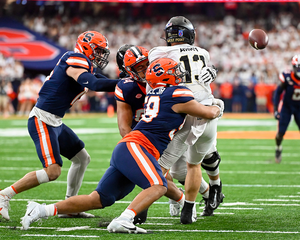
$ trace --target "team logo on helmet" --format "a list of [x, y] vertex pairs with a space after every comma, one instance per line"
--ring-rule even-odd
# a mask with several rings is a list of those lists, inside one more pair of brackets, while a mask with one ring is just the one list
[[181, 37], [183, 36], [183, 31], [181, 30], [178, 31], [178, 36]]
[[172, 26], [172, 22], [170, 22], [166, 24], [166, 28], [167, 28], [171, 26]]

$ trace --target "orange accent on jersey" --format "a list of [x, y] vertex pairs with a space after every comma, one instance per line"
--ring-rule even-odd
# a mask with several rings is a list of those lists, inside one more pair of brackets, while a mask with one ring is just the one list
[[292, 72], [291, 75], [292, 80], [295, 82], [299, 85], [300, 85], [300, 80], [298, 80], [295, 76], [294, 72]]
[[185, 89], [177, 89], [173, 92], [172, 97], [191, 97], [195, 98], [194, 97], [193, 93], [189, 90]]
[[17, 190], [12, 186], [11, 187], [16, 194], [18, 194]]
[[85, 58], [77, 57], [69, 57], [66, 61], [67, 64], [69, 65], [73, 65], [82, 67], [86, 69], [89, 69], [89, 65], [86, 59]]
[[139, 87], [146, 96], [146, 87], [137, 82]]
[[123, 92], [116, 84], [115, 92], [115, 96], [119, 99], [123, 101], [125, 101], [124, 97], [123, 96]]
[[142, 146], [152, 155], [158, 160], [159, 156], [160, 158], [160, 154], [159, 152], [156, 148], [146, 137], [146, 136], [139, 131], [138, 130], [134, 130], [125, 135], [124, 138], [119, 141], [119, 143], [122, 142], [133, 142], [138, 144]]

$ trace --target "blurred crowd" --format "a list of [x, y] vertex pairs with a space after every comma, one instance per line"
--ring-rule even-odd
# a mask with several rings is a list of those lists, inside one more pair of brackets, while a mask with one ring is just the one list
[[[112, 3], [66, 3], [52, 6], [36, 5], [30, 10], [23, 6], [23, 9], [10, 9], [10, 14], [15, 13], [26, 26], [39, 33], [46, 36], [69, 50], [73, 50], [78, 35], [87, 30], [99, 31], [107, 37], [111, 53], [109, 58], [110, 62], [103, 73], [111, 78], [118, 78], [118, 70], [115, 60], [116, 53], [119, 47], [126, 43], [142, 46], [150, 50], [153, 46], [165, 45], [163, 30], [168, 19], [175, 15], [183, 15], [191, 21], [196, 29], [196, 39], [195, 44], [208, 50], [211, 57], [211, 63], [218, 68], [218, 76], [212, 87], [215, 97], [221, 97], [225, 102], [225, 112], [272, 112], [272, 96], [278, 82], [278, 73], [291, 69], [291, 59], [295, 54], [300, 52], [300, 42], [299, 3], [291, 3], [189, 3], [166, 5], [168, 4], [150, 4], [134, 3], [130, 4]], [[108, 105], [114, 104], [113, 95], [106, 95], [91, 92], [78, 103], [79, 107], [71, 111], [105, 111]], [[265, 29], [269, 37], [269, 45], [263, 50], [255, 50], [248, 44], [248, 33], [255, 28]], [[22, 113], [27, 112], [29, 108], [22, 108], [18, 106], [15, 111]], [[23, 77], [24, 88], [28, 88], [28, 79]], [[22, 84], [17, 92], [20, 96]], [[16, 60], [14, 65], [20, 65]], [[9, 84], [5, 87], [9, 89]], [[3, 79], [1, 71], [0, 76]]]

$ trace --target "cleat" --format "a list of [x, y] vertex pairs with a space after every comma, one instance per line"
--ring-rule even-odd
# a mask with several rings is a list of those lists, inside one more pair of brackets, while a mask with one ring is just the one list
[[[171, 199], [169, 199], [169, 210], [170, 216], [179, 216], [180, 212], [180, 204], [177, 202]], [[184, 190], [181, 188], [178, 189], [184, 193]]]
[[20, 222], [22, 225], [21, 231], [22, 230], [26, 230], [29, 228], [30, 224], [42, 218], [47, 219], [45, 207], [45, 204], [42, 205], [38, 203], [34, 202], [28, 202], [27, 209], [27, 210], [24, 217], [21, 218], [22, 221]]
[[61, 218], [92, 218], [96, 217], [92, 214], [84, 212], [79, 212], [81, 213], [64, 214], [58, 214], [58, 217]]
[[206, 198], [202, 197], [204, 198], [200, 201], [199, 205], [200, 207], [203, 203], [204, 201], [204, 206], [202, 214], [199, 216], [214, 216], [213, 212], [215, 211], [211, 209], [208, 204], [208, 198]]
[[170, 216], [179, 216], [180, 212], [180, 204], [177, 202], [171, 199], [169, 199], [169, 210]]
[[209, 193], [208, 204], [207, 204], [210, 209], [215, 210], [217, 209], [220, 204], [221, 203], [223, 202], [223, 198], [226, 196], [221, 192], [222, 190], [222, 182], [220, 182], [220, 186], [216, 185], [211, 186], [210, 184]]
[[0, 194], [0, 214], [3, 218], [7, 220], [7, 221], [10, 220], [9, 213], [8, 215], [9, 205], [9, 200], [10, 200], [7, 196]]
[[277, 149], [275, 153], [275, 161], [276, 163], [280, 163], [282, 159], [281, 152], [282, 154], [282, 148], [281, 150]]
[[190, 224], [197, 221], [197, 218], [196, 205], [194, 202], [193, 207], [194, 208], [190, 209], [188, 208], [186, 204], [187, 203], [185, 203], [183, 208], [181, 212], [180, 220], [181, 224]]
[[113, 219], [111, 223], [108, 225], [107, 230], [111, 233], [133, 233], [138, 234], [143, 233], [147, 233], [147, 231], [141, 228], [137, 227], [133, 224], [133, 220], [131, 220], [127, 218], [122, 217], [118, 217], [118, 218]]
[[148, 209], [144, 210], [135, 216], [134, 219], [133, 223], [134, 225], [138, 224], [142, 224], [146, 222]]

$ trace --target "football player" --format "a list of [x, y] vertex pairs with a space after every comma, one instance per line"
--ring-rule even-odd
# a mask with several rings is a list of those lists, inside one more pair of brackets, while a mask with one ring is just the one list
[[[284, 72], [279, 75], [280, 83], [275, 91], [274, 98], [274, 113], [275, 119], [277, 119], [279, 123], [278, 126], [278, 130], [275, 138], [276, 144], [275, 159], [276, 163], [280, 163], [282, 159], [282, 141], [287, 129], [293, 115], [296, 123], [300, 131], [300, 55], [295, 55], [292, 60], [293, 71], [289, 72]], [[281, 97], [283, 94], [282, 100], [281, 102]]]
[[[108, 62], [107, 59], [110, 53], [106, 37], [95, 31], [88, 31], [79, 35], [74, 51], [67, 51], [61, 58], [51, 73], [47, 78], [39, 93], [39, 97], [37, 102], [30, 113], [28, 121], [28, 131], [35, 145], [38, 156], [43, 166], [43, 169], [27, 173], [24, 177], [0, 192], [0, 214], [4, 219], [9, 220], [8, 208], [10, 199], [17, 194], [35, 187], [41, 184], [56, 180], [60, 176], [63, 163], [61, 155], [69, 159], [72, 163], [67, 176], [67, 185], [66, 198], [77, 195], [82, 183], [85, 171], [90, 161], [90, 156], [84, 148], [84, 144], [72, 130], [61, 121], [68, 109], [90, 89], [96, 91], [104, 91], [113, 92], [119, 80], [110, 80], [100, 74], [94, 75], [92, 70], [95, 68], [104, 69]], [[71, 215], [61, 215], [61, 217], [95, 217], [91, 214], [81, 212], [77, 212]]]
[[[121, 60], [117, 61], [120, 70], [123, 75], [127, 74], [129, 77], [125, 79], [120, 81], [116, 87], [115, 92], [115, 98], [117, 105], [117, 113], [118, 125], [121, 136], [123, 137], [132, 130], [139, 121], [144, 111], [143, 105], [146, 94], [146, 83], [145, 76], [146, 70], [149, 64], [148, 59], [148, 50], [140, 46], [124, 45], [118, 50], [117, 57]], [[122, 56], [122, 52], [126, 49], [125, 53]]]
[[[149, 64], [148, 59], [148, 50], [142, 47], [126, 44], [120, 47], [116, 55], [116, 62], [117, 62], [121, 77], [128, 77], [121, 80], [116, 87], [115, 92], [115, 98], [117, 105], [117, 119], [118, 123], [119, 131], [122, 137], [123, 137], [132, 130], [139, 121], [141, 117], [144, 112], [144, 102], [146, 94], [146, 81], [145, 76], [146, 70]], [[145, 222], [147, 218], [147, 209], [139, 214], [134, 218], [134, 224], [141, 224]]]
[[[193, 215], [193, 210], [198, 191], [205, 192], [208, 186], [201, 185], [202, 180], [201, 165], [206, 171], [209, 177], [210, 185], [208, 196], [204, 196], [205, 206], [202, 216], [210, 216], [223, 200], [224, 196], [222, 192], [222, 184], [219, 177], [219, 164], [221, 159], [216, 148], [217, 124], [218, 119], [210, 120], [188, 116], [183, 127], [175, 136], [159, 160], [160, 165], [165, 168], [164, 172], [168, 171], [172, 166], [176, 169], [170, 171], [175, 178], [179, 179], [185, 183], [185, 187], [186, 201], [182, 210], [180, 220], [182, 224], [189, 224], [196, 221], [196, 216]], [[193, 46], [195, 38], [195, 29], [191, 22], [186, 18], [182, 16], [177, 16], [171, 18], [166, 25], [165, 30], [165, 38], [167, 46], [156, 47], [150, 50], [149, 55], [149, 62], [151, 63], [157, 59], [166, 57], [182, 63], [184, 67], [189, 74], [185, 76], [185, 81], [184, 85], [191, 89], [195, 97], [195, 100], [205, 105], [219, 104], [221, 106], [225, 105], [222, 101], [214, 98], [209, 84], [215, 80], [217, 73], [215, 68], [208, 66], [210, 59], [209, 53], [206, 50], [199, 47]], [[187, 171], [185, 171], [184, 164], [187, 164]], [[181, 209], [177, 204], [177, 210]], [[180, 158], [180, 162], [175, 162]]]
[[55, 215], [58, 213], [65, 213], [82, 212], [91, 209], [95, 209], [104, 208], [110, 206], [130, 193], [134, 188], [136, 184], [143, 189], [134, 199], [123, 213], [108, 225], [107, 230], [114, 233], [147, 233], [147, 231], [134, 225], [133, 220], [136, 215], [150, 206], [155, 201], [168, 192], [173, 195], [173, 200], [177, 199], [182, 205], [184, 201], [184, 196], [176, 186], [167, 186], [167, 182], [157, 161], [160, 156], [177, 131], [181, 128], [187, 114], [201, 118], [212, 119], [216, 118], [222, 113], [222, 109], [218, 106], [205, 106], [194, 100], [193, 93], [187, 88], [183, 86], [177, 86], [182, 80], [185, 73], [178, 63], [170, 59], [164, 58], [153, 62], [147, 69], [146, 79], [152, 89], [145, 98], [144, 113], [141, 120], [130, 133], [127, 134], [117, 145], [113, 151], [110, 166], [101, 179], [95, 191], [88, 195], [80, 195], [72, 197], [54, 204], [46, 205], [39, 204], [35, 202], [29, 202], [26, 213], [21, 222], [23, 230], [27, 230], [31, 224], [39, 219]]

